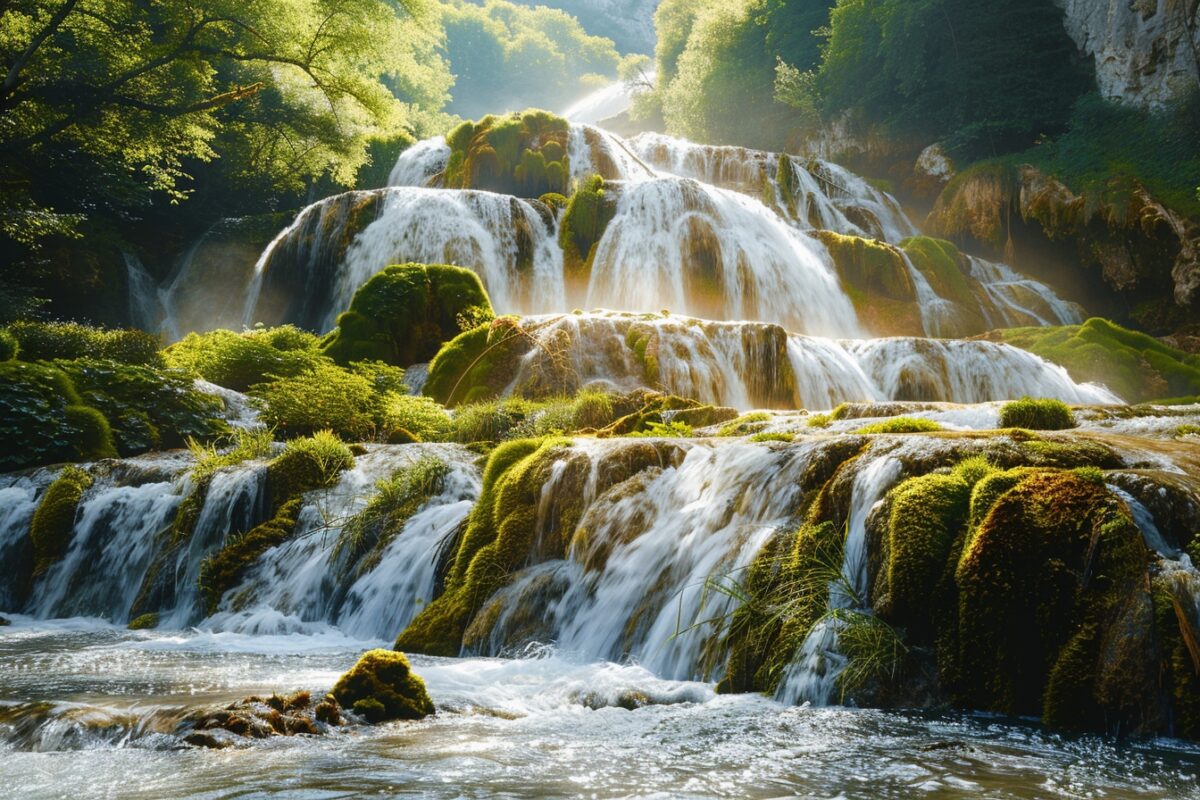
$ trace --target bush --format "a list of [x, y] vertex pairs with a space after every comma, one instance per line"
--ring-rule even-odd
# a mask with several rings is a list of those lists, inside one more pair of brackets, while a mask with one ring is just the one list
[[943, 430], [939, 424], [927, 419], [901, 416], [888, 419], [861, 427], [854, 433], [861, 434], [896, 434], [934, 432]]
[[421, 678], [412, 672], [410, 664], [404, 654], [393, 650], [377, 649], [366, 652], [348, 672], [341, 676], [330, 693], [343, 707], [351, 709], [374, 723], [395, 719], [416, 720], [434, 713], [434, 707]]
[[286, 438], [313, 434], [322, 430], [331, 430], [348, 439], [361, 440], [372, 438], [379, 430], [386, 397], [377, 392], [372, 380], [324, 361], [306, 372], [253, 386], [250, 393], [264, 423], [276, 429], [277, 434]]
[[348, 310], [339, 316], [336, 329], [324, 340], [323, 351], [340, 364], [368, 360], [403, 366], [427, 362], [435, 356], [442, 345], [460, 333], [460, 316], [492, 316], [490, 301], [477, 275], [469, 269], [442, 265], [404, 264], [390, 266], [375, 275], [357, 290]]
[[393, 393], [385, 396], [380, 426], [384, 436], [390, 441], [396, 437], [404, 438], [400, 432], [404, 432], [417, 441], [433, 441], [443, 439], [452, 426], [452, 420], [444, 408], [435, 401], [427, 397], [403, 395]]
[[1001, 408], [999, 416], [999, 425], [1003, 428], [1022, 428], [1030, 430], [1060, 430], [1073, 428], [1077, 425], [1069, 408], [1064, 402], [1053, 399], [1035, 399], [1024, 397], [1019, 400], [1008, 403]]
[[186, 370], [213, 383], [241, 392], [271, 377], [294, 377], [329, 361], [317, 350], [318, 338], [289, 324], [278, 328], [253, 330], [241, 333], [225, 330], [190, 334], [164, 351], [167, 364], [171, 367]]
[[161, 342], [157, 336], [138, 330], [109, 330], [71, 322], [18, 321], [11, 324], [6, 331], [18, 342], [20, 357], [26, 361], [46, 361], [58, 359], [103, 358], [129, 364], [162, 365]]
[[117, 448], [122, 457], [159, 449], [181, 447], [190, 438], [205, 440], [229, 433], [229, 428], [222, 417], [224, 407], [222, 399], [195, 390], [193, 378], [182, 371], [96, 359], [81, 359], [74, 361], [59, 361], [54, 364], [68, 375], [84, 401], [104, 414], [112, 428]]
[[85, 405], [68, 375], [53, 366], [15, 361], [0, 362], [0, 472], [57, 462], [89, 460], [112, 457], [117, 454], [108, 422], [98, 410]]
[[281, 454], [267, 465], [267, 486], [272, 511], [276, 511], [287, 503], [308, 492], [330, 487], [338, 482], [341, 472], [354, 468], [354, 457], [349, 448], [331, 431], [317, 431], [311, 436], [289, 441]]
[[0, 330], [0, 361], [8, 361], [17, 358], [19, 353], [19, 343], [15, 336], [5, 330]]

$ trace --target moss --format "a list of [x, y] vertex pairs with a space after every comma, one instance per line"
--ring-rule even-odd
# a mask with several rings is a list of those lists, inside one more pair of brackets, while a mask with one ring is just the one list
[[1069, 407], [1059, 400], [1046, 398], [1041, 399], [1023, 398], [1007, 403], [1001, 407], [999, 414], [999, 423], [1001, 428], [1021, 428], [1031, 430], [1062, 430], [1077, 427], [1073, 415]]
[[659, 387], [660, 380], [660, 368], [657, 355], [659, 342], [655, 329], [651, 326], [639, 325], [631, 325], [626, 333], [625, 340], [626, 345], [632, 350], [638, 362], [642, 365], [643, 377], [647, 386], [651, 388]]
[[785, 432], [778, 432], [772, 433], [765, 432], [752, 435], [749, 440], [753, 443], [779, 442], [788, 443], [792, 442], [795, 438], [794, 434]]
[[130, 630], [144, 630], [156, 628], [159, 622], [159, 614], [151, 612], [143, 614], [130, 621], [126, 627]]
[[854, 304], [859, 318], [871, 332], [879, 336], [924, 335], [922, 319], [910, 273], [901, 253], [893, 246], [886, 243], [854, 236], [848, 236], [829, 231], [819, 231], [815, 234], [824, 243], [832, 258], [843, 287]]
[[331, 695], [344, 707], [350, 708], [373, 723], [391, 720], [417, 720], [433, 714], [435, 710], [422, 679], [413, 671], [407, 658], [403, 653], [384, 649], [376, 649], [365, 652], [350, 670], [341, 676], [331, 691]]
[[35, 562], [33, 573], [35, 577], [47, 571], [65, 555], [69, 548], [73, 533], [78, 506], [86, 490], [92, 486], [93, 478], [88, 472], [77, 467], [69, 466], [64, 468], [42, 497], [32, 519], [29, 534], [32, 543]]
[[490, 318], [492, 313], [491, 303], [477, 275], [470, 270], [454, 266], [413, 264], [391, 265], [375, 275], [357, 290], [348, 310], [339, 316], [336, 330], [323, 342], [322, 351], [342, 365], [358, 361], [379, 361], [400, 366], [426, 362], [433, 358], [444, 343], [454, 338], [460, 331], [459, 319], [465, 314]]
[[533, 346], [529, 338], [522, 330], [516, 317], [501, 317], [489, 324], [481, 325], [461, 334], [445, 344], [430, 363], [429, 373], [424, 389], [425, 394], [448, 407], [491, 399], [498, 396], [511, 380], [519, 358]]
[[338, 481], [340, 472], [354, 468], [355, 460], [348, 447], [334, 433], [323, 431], [306, 438], [291, 440], [280, 455], [267, 465], [267, 490], [272, 509], [278, 509], [287, 502], [305, 493], [334, 485]]
[[235, 585], [240, 576], [266, 551], [285, 542], [293, 535], [302, 506], [301, 500], [297, 499], [284, 503], [272, 518], [243, 534], [229, 537], [220, 550], [203, 560], [199, 573], [198, 584], [208, 615], [217, 611], [222, 595]]
[[615, 203], [606, 196], [604, 179], [599, 175], [592, 175], [581, 183], [570, 199], [560, 225], [559, 239], [564, 255], [564, 273], [568, 289], [568, 298], [585, 298], [596, 249], [615, 213]]
[[718, 431], [717, 436], [724, 437], [746, 436], [759, 432], [768, 423], [772, 420], [772, 416], [766, 412], [752, 412], [740, 416], [725, 425]]
[[1182, 587], [1161, 574], [1153, 579], [1151, 588], [1154, 613], [1154, 631], [1156, 635], [1157, 657], [1162, 691], [1171, 706], [1171, 717], [1165, 732], [1171, 735], [1192, 739], [1200, 738], [1200, 642], [1195, 622], [1188, 614], [1179, 594]]
[[542, 195], [539, 199], [541, 202], [556, 211], [561, 211], [566, 208], [569, 203], [569, 199], [561, 194], [552, 192]]
[[19, 354], [19, 343], [15, 336], [6, 330], [0, 330], [0, 362], [12, 360], [16, 359]]
[[476, 122], [467, 121], [455, 128], [446, 138], [451, 151], [443, 177], [445, 188], [480, 189], [535, 199], [549, 193], [567, 194], [570, 171], [567, 153], [569, 126], [566, 120], [544, 111], [529, 110], [502, 116], [488, 116]]
[[11, 324], [5, 334], [16, 341], [18, 352], [14, 355], [26, 361], [50, 361], [58, 359], [97, 358], [113, 360], [121, 363], [162, 366], [163, 360], [160, 354], [161, 341], [155, 335], [135, 329], [119, 330], [99, 328], [72, 322], [19, 321]]
[[17, 361], [0, 361], [0, 470], [5, 471], [55, 462], [91, 460], [114, 457], [117, 453], [109, 423], [102, 413], [86, 404], [68, 375], [61, 370], [45, 364], [34, 364]]
[[1093, 318], [1080, 325], [1045, 328], [1018, 328], [1001, 331], [996, 334], [1002, 341], [1027, 350], [1064, 367], [1076, 381], [1102, 383], [1127, 402], [1135, 403], [1164, 398], [1200, 395], [1200, 356], [1175, 349], [1148, 335], [1122, 327], [1105, 319]]
[[854, 432], [858, 434], [900, 434], [930, 432], [934, 432], [943, 430], [941, 426], [935, 422], [924, 418], [908, 417], [901, 416], [888, 419], [861, 427]]
[[168, 366], [182, 370], [224, 387], [242, 391], [271, 377], [293, 377], [309, 371], [322, 363], [329, 363], [318, 350], [319, 341], [316, 336], [289, 325], [276, 328], [261, 328], [240, 333], [224, 330], [188, 334], [185, 338], [162, 351]]

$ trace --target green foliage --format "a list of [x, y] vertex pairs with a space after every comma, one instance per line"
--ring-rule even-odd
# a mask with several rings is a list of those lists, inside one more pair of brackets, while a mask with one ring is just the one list
[[947, 241], [924, 236], [906, 238], [900, 246], [926, 278], [935, 292], [940, 296], [968, 307], [974, 307], [978, 304], [965, 270], [965, 259], [954, 244]]
[[377, 723], [389, 720], [417, 720], [433, 714], [435, 710], [422, 679], [412, 671], [408, 660], [403, 653], [382, 648], [365, 652], [350, 670], [341, 676], [330, 692], [342, 706], [366, 718], [369, 722]]
[[17, 358], [19, 353], [19, 342], [8, 330], [0, 330], [0, 361], [9, 361]]
[[779, 442], [788, 443], [792, 442], [795, 438], [795, 434], [784, 432], [763, 432], [752, 435], [749, 441], [753, 443]]
[[854, 304], [860, 320], [874, 333], [881, 336], [902, 335], [923, 335], [924, 331], [915, 291], [907, 266], [899, 250], [885, 243], [854, 236], [847, 236], [823, 230], [817, 234], [832, 258], [843, 288]]
[[239, 578], [264, 552], [285, 542], [293, 535], [301, 507], [300, 500], [292, 500], [283, 505], [272, 518], [243, 534], [236, 534], [227, 538], [220, 550], [206, 558], [201, 565], [198, 578], [198, 585], [209, 615], [215, 612], [224, 593], [234, 586]]
[[569, 126], [565, 119], [544, 111], [528, 110], [503, 116], [487, 116], [477, 122], [464, 122], [446, 136], [451, 152], [443, 177], [446, 188], [481, 189], [535, 199], [547, 193], [567, 194], [570, 172], [567, 154]]
[[1003, 428], [1021, 428], [1029, 430], [1061, 430], [1073, 428], [1076, 424], [1072, 413], [1066, 404], [1054, 399], [1036, 399], [1024, 397], [1019, 400], [1007, 403], [1001, 407], [999, 415], [999, 425]]
[[744, 436], [759, 432], [772, 420], [772, 416], [766, 412], [751, 412], [740, 416], [719, 429], [717, 436], [722, 437]]
[[213, 383], [242, 392], [269, 377], [294, 377], [328, 361], [317, 351], [318, 337], [290, 325], [276, 328], [255, 329], [241, 333], [225, 330], [189, 334], [163, 352], [169, 367], [188, 371]]
[[340, 561], [347, 570], [353, 568], [361, 575], [373, 569], [378, 563], [383, 552], [395, 536], [399, 535], [407, 521], [430, 500], [442, 492], [450, 465], [433, 455], [424, 455], [414, 463], [398, 471], [388, 479], [376, 483], [376, 493], [365, 508], [343, 526], [333, 550], [333, 559]]
[[513, 317], [500, 317], [490, 324], [480, 325], [459, 335], [444, 345], [431, 362], [424, 392], [448, 407], [495, 398], [506, 387], [517, 365], [516, 360], [533, 346], [529, 336], [522, 331], [518, 319]]
[[267, 486], [272, 508], [277, 509], [286, 503], [308, 492], [330, 487], [338, 481], [341, 472], [354, 468], [354, 458], [350, 450], [335, 433], [326, 430], [317, 432], [310, 436], [289, 441], [281, 454], [267, 465]]
[[52, 366], [15, 361], [0, 362], [0, 472], [56, 462], [90, 460], [117, 456], [109, 424], [100, 412], [84, 403], [69, 377], [61, 370]]
[[631, 438], [691, 438], [694, 434], [692, 427], [685, 422], [679, 421], [661, 422], [649, 421], [641, 429], [625, 434]]
[[107, 360], [85, 358], [73, 361], [58, 361], [54, 364], [69, 376], [85, 403], [102, 412], [111, 425], [118, 451], [123, 457], [154, 450], [182, 447], [189, 438], [207, 440], [228, 433], [229, 429], [222, 417], [223, 403], [219, 398], [197, 391], [190, 376], [181, 371]]
[[398, 395], [392, 392], [379, 393], [372, 379], [326, 362], [297, 375], [255, 385], [251, 390], [252, 401], [260, 411], [262, 421], [284, 438], [309, 435], [325, 429], [352, 440], [367, 440], [381, 433], [386, 434], [386, 427], [403, 415], [392, 410]]
[[18, 342], [20, 359], [27, 361], [46, 361], [60, 359], [101, 358], [131, 364], [158, 366], [163, 362], [159, 352], [161, 344], [157, 336], [138, 330], [108, 330], [72, 322], [17, 321], [11, 324], [6, 331]]
[[1127, 402], [1142, 402], [1157, 398], [1200, 394], [1200, 356], [1186, 353], [1171, 347], [1150, 336], [1120, 326], [1100, 318], [1091, 318], [1081, 325], [1046, 328], [1018, 328], [999, 332], [1003, 341], [1030, 351], [1050, 361], [1064, 366], [1075, 381], [1103, 383]]
[[568, 282], [576, 284], [577, 290], [585, 290], [590, 276], [590, 271], [596, 248], [615, 213], [615, 204], [605, 199], [604, 180], [600, 175], [592, 175], [583, 181], [572, 196], [560, 223], [559, 239], [564, 255], [564, 274]]
[[452, 420], [443, 407], [431, 398], [391, 393], [385, 396], [380, 424], [385, 436], [390, 438], [396, 431], [402, 431], [410, 435], [415, 441], [435, 441], [443, 439], [452, 426]]
[[532, 438], [604, 428], [616, 420], [612, 395], [596, 391], [582, 391], [572, 398], [554, 398], [536, 401], [513, 397], [462, 405], [455, 409], [450, 439], [462, 443], [494, 443], [516, 438]]
[[[447, 111], [470, 118], [505, 108], [543, 107], [562, 108], [597, 86], [598, 82], [616, 77], [620, 56], [610, 40], [590, 35], [574, 16], [557, 9], [492, 0], [477, 4], [456, 0], [450, 0], [442, 5], [441, 15], [446, 37], [444, 51], [456, 79]], [[570, 7], [572, 14], [581, 9]]]
[[35, 577], [44, 573], [65, 555], [71, 542], [78, 505], [85, 491], [93, 485], [93, 477], [86, 471], [72, 465], [64, 468], [42, 497], [31, 521], [29, 533], [33, 548]]
[[469, 269], [442, 265], [405, 264], [389, 266], [375, 275], [357, 290], [348, 310], [339, 316], [337, 329], [323, 342], [323, 352], [339, 364], [368, 360], [403, 366], [430, 361], [443, 344], [459, 334], [459, 316], [468, 311], [477, 315], [480, 308], [490, 316], [491, 303], [477, 275]]
[[271, 452], [274, 442], [271, 430], [263, 429], [235, 429], [228, 438], [212, 442], [201, 442], [191, 438], [187, 442], [188, 449], [196, 460], [189, 474], [197, 484], [203, 483], [219, 470], [251, 460], [267, 457]]
[[932, 432], [943, 430], [941, 426], [934, 421], [922, 418], [900, 416], [894, 417], [864, 426], [856, 430], [856, 434], [898, 434]]

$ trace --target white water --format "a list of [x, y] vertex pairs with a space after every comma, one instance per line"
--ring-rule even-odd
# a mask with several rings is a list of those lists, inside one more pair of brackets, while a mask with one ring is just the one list
[[1024, 325], [1067, 325], [1083, 323], [1084, 315], [1083, 309], [1077, 304], [1062, 300], [1046, 286], [1016, 272], [1009, 266], [970, 256], [971, 275], [979, 281], [993, 302], [999, 314], [991, 316], [989, 323], [1001, 327], [1014, 327]]
[[136, 254], [124, 251], [123, 258], [125, 263], [128, 288], [128, 301], [130, 322], [133, 326], [149, 331], [157, 330], [162, 323], [165, 313], [158, 296], [156, 283]]
[[450, 149], [444, 137], [438, 136], [416, 143], [401, 154], [389, 176], [388, 186], [411, 186], [422, 187], [429, 186], [431, 181], [444, 170], [450, 155]]
[[846, 621], [836, 613], [842, 611], [869, 613], [867, 598], [867, 517], [901, 476], [902, 464], [894, 458], [884, 457], [875, 460], [856, 474], [854, 479], [845, 539], [840, 579], [830, 584], [828, 604], [829, 614], [820, 619], [807, 634], [794, 659], [785, 671], [775, 695], [779, 701], [789, 704], [811, 703], [815, 705], [828, 705], [834, 701], [838, 680], [846, 665], [846, 660], [837, 650], [839, 633]]

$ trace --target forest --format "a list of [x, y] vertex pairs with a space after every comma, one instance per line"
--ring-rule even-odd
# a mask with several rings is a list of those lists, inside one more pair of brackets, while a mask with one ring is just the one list
[[1200, 186], [1200, 2], [1189, 0], [13, 0], [0, 8], [0, 777], [29, 797], [491, 796], [1200, 797]]

